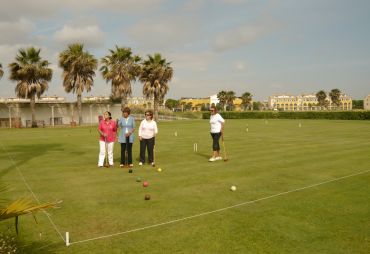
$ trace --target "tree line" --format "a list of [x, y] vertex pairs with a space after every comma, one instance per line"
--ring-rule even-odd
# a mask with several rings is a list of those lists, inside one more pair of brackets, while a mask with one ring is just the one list
[[[251, 109], [253, 109], [254, 104], [258, 105], [254, 103], [252, 104], [252, 94], [248, 92], [242, 93], [241, 97], [237, 97], [234, 91], [225, 91], [221, 90], [223, 91], [218, 92], [217, 97], [219, 101], [220, 102], [213, 106], [215, 106], [219, 109], [226, 111], [228, 111], [233, 110], [234, 106], [234, 101], [236, 98], [240, 98], [242, 100], [241, 105], [242, 106], [244, 110]], [[177, 109], [181, 107], [182, 110], [191, 110], [193, 106], [202, 108], [201, 109], [201, 111], [204, 111], [209, 110], [210, 105], [205, 103], [196, 105], [194, 105], [190, 102], [186, 103], [187, 102], [181, 102], [181, 100], [169, 99], [167, 99], [165, 103], [165, 107], [170, 109], [172, 110]]]
[[[100, 71], [106, 82], [111, 84], [111, 95], [113, 99], [120, 99], [122, 108], [127, 105], [127, 98], [132, 95], [131, 83], [138, 80], [143, 84], [143, 95], [148, 99], [153, 99], [154, 118], [158, 120], [158, 109], [159, 103], [163, 100], [169, 89], [168, 83], [173, 78], [173, 69], [170, 63], [158, 53], [149, 56], [145, 59], [133, 54], [131, 48], [115, 46], [115, 49], [109, 49], [109, 53], [100, 60], [101, 66]], [[41, 49], [30, 47], [25, 49], [19, 49], [14, 61], [8, 65], [10, 74], [9, 78], [16, 83], [15, 93], [18, 98], [23, 98], [30, 99], [30, 106], [32, 114], [32, 127], [37, 127], [35, 108], [35, 99], [37, 95], [38, 99], [48, 88], [48, 83], [52, 80], [53, 72], [49, 66], [50, 62], [43, 59], [40, 55]], [[64, 90], [68, 93], [73, 92], [77, 97], [77, 106], [79, 118], [78, 124], [82, 125], [82, 93], [91, 91], [98, 66], [98, 59], [93, 55], [84, 49], [84, 45], [79, 43], [69, 44], [64, 51], [60, 53], [58, 62], [59, 66], [63, 70], [62, 77]], [[0, 62], [0, 79], [4, 73], [2, 66]]]

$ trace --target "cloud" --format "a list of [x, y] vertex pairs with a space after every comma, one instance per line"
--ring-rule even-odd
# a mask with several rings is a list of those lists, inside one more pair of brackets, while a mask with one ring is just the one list
[[56, 42], [62, 45], [67, 45], [73, 43], [82, 43], [86, 46], [96, 48], [104, 45], [104, 34], [98, 26], [94, 25], [83, 27], [73, 27], [66, 24], [62, 29], [55, 32], [53, 38]]
[[223, 51], [231, 49], [237, 48], [248, 45], [254, 42], [265, 35], [272, 30], [273, 26], [265, 25], [244, 25], [237, 27], [225, 32], [221, 33], [217, 35], [213, 44], [213, 48], [217, 51]]
[[244, 0], [218, 0], [216, 1], [222, 4], [233, 4], [231, 5], [238, 4], [244, 4], [247, 2]]
[[200, 29], [196, 19], [189, 19], [189, 17], [183, 16], [174, 16], [169, 16], [163, 17], [156, 19], [146, 19], [139, 22], [135, 24], [135, 25], [128, 29], [128, 35], [137, 43], [142, 47], [149, 49], [155, 49], [159, 50], [163, 49], [167, 49], [171, 47], [177, 48], [181, 48], [185, 47], [190, 44], [196, 39], [200, 32]]
[[175, 70], [183, 71], [185, 70], [189, 72], [203, 72], [207, 70], [214, 59], [215, 55], [211, 52], [202, 52], [194, 53], [186, 52], [182, 52], [180, 53], [171, 53], [166, 56], [166, 59], [171, 62]]
[[20, 41], [29, 41], [28, 37], [31, 32], [35, 30], [35, 25], [31, 22], [25, 19], [20, 19], [18, 20], [13, 22], [6, 22], [8, 21], [2, 22], [0, 20], [0, 44], [12, 44], [17, 43]]
[[238, 61], [234, 63], [234, 65], [235, 69], [241, 71], [246, 69], [245, 63], [241, 61]]
[[1, 0], [0, 16], [0, 20], [14, 20], [19, 17], [38, 18], [38, 19], [48, 17], [55, 17], [55, 14], [60, 13], [65, 10], [69, 12], [75, 12], [80, 14], [89, 13], [92, 11], [99, 10], [130, 13], [131, 12], [137, 12], [137, 14], [146, 10], [151, 11], [156, 8], [159, 8], [165, 0], [107, 0], [103, 1], [97, 0], [82, 1], [70, 0], [57, 1], [53, 0], [34, 0], [30, 1], [18, 0]]

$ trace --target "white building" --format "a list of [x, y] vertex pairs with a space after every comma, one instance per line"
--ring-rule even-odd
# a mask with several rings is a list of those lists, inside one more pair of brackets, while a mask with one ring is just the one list
[[217, 105], [219, 102], [219, 100], [216, 93], [215, 95], [211, 95], [210, 98], [210, 105], [215, 104], [213, 105]]
[[[77, 102], [68, 102], [62, 97], [52, 96], [50, 97], [42, 97], [36, 100], [35, 102], [36, 119], [39, 126], [69, 125], [73, 122], [79, 121], [78, 120]], [[32, 125], [31, 118], [30, 99], [8, 98], [0, 98], [0, 127], [29, 127]], [[92, 101], [88, 99], [82, 104], [82, 119], [84, 124], [92, 125], [98, 123], [98, 117], [106, 111], [110, 111], [114, 119], [119, 118], [122, 114], [120, 104], [114, 104], [109, 101], [94, 101], [94, 103], [87, 103]]]
[[364, 100], [363, 105], [365, 110], [370, 110], [370, 94], [368, 95], [364, 98]]
[[[320, 110], [322, 108], [318, 106], [318, 102], [316, 94], [302, 94], [297, 96], [286, 94], [279, 95], [273, 95], [269, 97], [268, 102], [268, 107], [273, 110], [294, 111]], [[340, 101], [341, 105], [337, 107], [332, 102], [329, 96], [327, 96], [328, 104], [328, 109], [352, 110], [352, 98], [345, 94], [341, 94]]]
[[[67, 102], [65, 98], [56, 96], [47, 96], [35, 100], [36, 119], [39, 126], [71, 125], [74, 122], [78, 122], [77, 102]], [[31, 118], [30, 99], [10, 98], [0, 98], [0, 127], [29, 127], [32, 125]], [[120, 103], [112, 103], [109, 97], [105, 96], [87, 96], [82, 98], [82, 120], [84, 125], [92, 125], [98, 123], [98, 117], [102, 115], [106, 111], [110, 111], [114, 120], [122, 115]], [[149, 108], [152, 104], [152, 100], [147, 100], [142, 97], [133, 97], [128, 99], [128, 104], [130, 107], [135, 106]]]

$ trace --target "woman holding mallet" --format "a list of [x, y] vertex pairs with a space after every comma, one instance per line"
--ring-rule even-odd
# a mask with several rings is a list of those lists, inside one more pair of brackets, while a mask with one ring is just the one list
[[222, 160], [222, 157], [220, 155], [220, 149], [219, 140], [222, 135], [223, 135], [224, 129], [224, 125], [225, 121], [219, 113], [217, 113], [217, 109], [215, 106], [211, 106], [210, 111], [211, 116], [210, 117], [210, 128], [211, 126], [210, 132], [213, 142], [212, 146], [213, 152], [213, 154], [209, 161], [212, 162], [219, 160]]

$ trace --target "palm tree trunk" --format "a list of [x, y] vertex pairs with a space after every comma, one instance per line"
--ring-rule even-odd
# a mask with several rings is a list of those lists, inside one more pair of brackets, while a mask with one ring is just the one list
[[77, 96], [77, 104], [79, 119], [79, 125], [81, 125], [83, 121], [82, 118], [82, 96], [83, 95], [79, 94]]
[[125, 96], [126, 97], [122, 97], [121, 100], [121, 110], [125, 108], [127, 105], [127, 97]]
[[158, 112], [159, 98], [155, 97], [154, 98], [154, 103], [153, 101], [154, 107], [154, 119], [157, 123], [158, 121]]
[[34, 93], [31, 95], [30, 104], [32, 116], [32, 128], [36, 128], [37, 126], [36, 116], [35, 111], [35, 93]]

